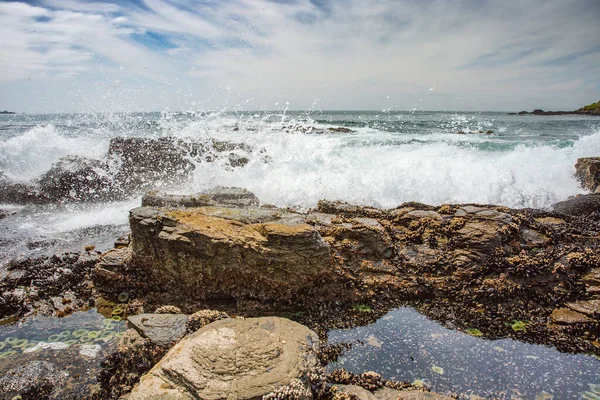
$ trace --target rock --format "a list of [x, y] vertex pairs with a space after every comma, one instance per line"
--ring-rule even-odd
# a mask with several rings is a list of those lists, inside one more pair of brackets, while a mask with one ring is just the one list
[[111, 198], [112, 180], [108, 174], [108, 168], [106, 164], [101, 161], [78, 156], [68, 156], [60, 159], [52, 165], [49, 171], [42, 175], [38, 180], [39, 187], [42, 195], [52, 201], [58, 201], [73, 202], [99, 200], [105, 200]]
[[600, 286], [600, 268], [591, 268], [586, 275], [582, 277], [582, 281], [585, 283], [589, 285], [596, 286], [596, 285]]
[[331, 132], [338, 133], [350, 133], [354, 132], [354, 131], [348, 128], [342, 127], [333, 128], [335, 127], [331, 127], [327, 129]]
[[332, 271], [329, 247], [314, 227], [305, 223], [302, 215], [275, 209], [249, 208], [205, 207], [180, 210], [166, 210], [148, 207], [141, 207], [130, 211], [130, 222], [133, 254], [132, 265], [136, 273], [143, 275], [146, 283], [154, 289], [172, 292], [180, 292], [198, 299], [207, 298], [233, 298], [245, 297], [283, 301], [290, 300], [301, 291], [313, 289], [315, 282], [325, 279]]
[[590, 300], [583, 300], [567, 303], [566, 306], [572, 310], [586, 315], [592, 318], [600, 318], [600, 299], [592, 299]]
[[229, 316], [227, 313], [216, 310], [204, 309], [206, 310], [200, 310], [189, 316], [186, 327], [188, 333], [192, 333], [209, 324], [218, 320], [229, 318]]
[[113, 171], [116, 182], [122, 191], [141, 191], [152, 187], [176, 184], [187, 181], [190, 177], [191, 172], [195, 169], [195, 165], [190, 161], [178, 140], [174, 138], [163, 138], [155, 139], [118, 137], [110, 140], [108, 154], [109, 165]]
[[406, 400], [451, 400], [454, 398], [431, 392], [416, 390], [397, 390], [385, 387], [383, 387], [374, 392], [375, 398], [383, 400], [395, 400], [399, 399]]
[[22, 398], [37, 399], [48, 398], [51, 394], [56, 386], [60, 384], [66, 377], [64, 372], [59, 371], [55, 364], [45, 361], [30, 361], [27, 364], [14, 368], [6, 373], [3, 377], [0, 377], [0, 394], [3, 398], [10, 399], [14, 396], [21, 396]]
[[349, 385], [335, 384], [334, 386], [338, 389], [337, 392], [345, 393], [351, 396], [355, 396], [359, 400], [377, 400], [377, 398], [374, 394], [367, 390], [359, 386], [355, 385]]
[[92, 279], [97, 288], [101, 288], [105, 292], [116, 294], [130, 290], [133, 287], [137, 286], [138, 282], [136, 282], [135, 277], [130, 277], [128, 273], [129, 265], [131, 261], [132, 253], [131, 247], [119, 247], [108, 251], [100, 256], [99, 260], [94, 269], [92, 275]]
[[560, 308], [554, 310], [550, 316], [552, 322], [557, 324], [566, 325], [576, 324], [583, 323], [588, 323], [592, 321], [591, 319], [580, 313], [572, 310], [568, 308]]
[[233, 187], [217, 187], [207, 191], [191, 195], [176, 195], [159, 192], [148, 192], [142, 199], [142, 206], [167, 207], [181, 207], [188, 208], [208, 206], [247, 207], [259, 205], [259, 199], [251, 192], [245, 189]]
[[569, 215], [587, 215], [598, 212], [600, 211], [600, 194], [590, 194], [586, 195], [579, 195], [572, 198], [571, 199], [554, 204], [553, 209], [557, 212]]
[[7, 177], [4, 173], [0, 171], [0, 203], [16, 204], [35, 203], [41, 203], [46, 202], [40, 194], [37, 187], [27, 183], [16, 182]]
[[317, 335], [307, 328], [295, 322], [283, 318], [267, 317], [241, 320], [229, 319], [218, 321], [208, 325], [184, 339], [172, 348], [162, 360], [147, 374], [141, 380], [139, 385], [132, 392], [128, 400], [171, 399], [222, 399], [226, 398], [239, 399], [253, 399], [261, 397], [299, 381], [309, 390], [307, 375], [317, 364], [315, 352], [319, 342]]
[[120, 340], [117, 348], [107, 359], [103, 364], [103, 368], [98, 377], [100, 388], [97, 399], [116, 399], [123, 394], [131, 391], [134, 385], [138, 383], [141, 376], [146, 373], [156, 364], [160, 361], [168, 349], [157, 345], [153, 343], [148, 339], [143, 337], [134, 329], [128, 329]]
[[576, 171], [575, 175], [581, 183], [582, 187], [589, 190], [593, 192], [597, 190], [600, 186], [600, 157], [588, 157], [586, 158], [579, 158], [576, 163], [575, 167]]
[[165, 347], [169, 347], [175, 342], [179, 341], [184, 335], [186, 331], [186, 324], [188, 320], [188, 316], [181, 314], [141, 314], [128, 317], [128, 326], [136, 330], [143, 337], [158, 345]]

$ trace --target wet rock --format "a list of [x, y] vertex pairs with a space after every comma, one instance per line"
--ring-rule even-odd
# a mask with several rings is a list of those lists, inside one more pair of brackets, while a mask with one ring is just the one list
[[568, 308], [560, 308], [553, 311], [550, 317], [552, 322], [558, 324], [567, 325], [583, 323], [587, 323], [591, 322], [591, 319], [580, 313], [572, 310]]
[[377, 400], [377, 398], [374, 394], [367, 390], [359, 386], [355, 385], [350, 385], [336, 384], [334, 388], [337, 388], [336, 393], [343, 393], [347, 394], [351, 396], [355, 396], [359, 400]]
[[68, 156], [60, 159], [52, 165], [49, 171], [42, 175], [38, 180], [40, 191], [42, 195], [51, 201], [68, 202], [72, 202], [100, 200], [105, 200], [111, 197], [112, 180], [108, 173], [108, 167], [103, 161], [77, 156]]
[[38, 311], [62, 316], [88, 305], [92, 289], [88, 278], [98, 259], [97, 253], [70, 253], [15, 261], [11, 261], [0, 275], [0, 293], [4, 293], [0, 305], [0, 314], [21, 316]]
[[569, 215], [586, 215], [598, 212], [600, 211], [600, 194], [590, 194], [586, 195], [578, 195], [568, 200], [556, 203], [553, 207], [556, 212], [558, 212]]
[[55, 364], [45, 361], [31, 361], [24, 365], [14, 368], [6, 373], [3, 377], [0, 377], [0, 394], [3, 398], [10, 399], [14, 396], [21, 396], [22, 399], [41, 399], [49, 397], [53, 391], [55, 387], [65, 380], [66, 376], [59, 370]]
[[127, 291], [138, 284], [133, 277], [130, 277], [128, 273], [129, 265], [131, 261], [132, 253], [131, 247], [121, 247], [110, 250], [101, 255], [93, 271], [92, 278], [94, 284], [105, 292], [116, 294]]
[[589, 157], [585, 158], [579, 158], [577, 161], [575, 166], [576, 172], [575, 174], [578, 179], [583, 187], [593, 192], [597, 190], [600, 186], [600, 157]]
[[40, 194], [37, 187], [28, 183], [16, 182], [7, 177], [4, 173], [0, 171], [0, 203], [16, 204], [37, 203], [42, 203], [46, 201]]
[[592, 318], [600, 318], [600, 299], [591, 299], [589, 300], [582, 300], [574, 302], [568, 303], [565, 305], [572, 310], [586, 315]]
[[163, 138], [155, 139], [118, 137], [110, 140], [108, 154], [109, 164], [119, 187], [125, 191], [136, 191], [145, 190], [152, 187], [180, 183], [188, 180], [195, 167], [183, 151], [180, 142], [174, 138]]
[[174, 343], [180, 340], [184, 335], [186, 331], [186, 324], [188, 320], [188, 316], [181, 314], [142, 314], [128, 317], [128, 326], [136, 330], [143, 337], [160, 346], [169, 347]]
[[291, 299], [301, 291], [311, 289], [315, 282], [326, 278], [332, 272], [329, 248], [314, 227], [305, 223], [301, 215], [273, 209], [247, 208], [207, 207], [178, 210], [166, 210], [142, 206], [129, 212], [133, 248], [132, 265], [136, 272], [144, 276], [145, 282], [157, 289], [172, 292], [176, 290], [196, 298], [245, 297], [283, 301]]
[[182, 207], [186, 208], [210, 206], [244, 207], [259, 206], [259, 199], [251, 192], [245, 189], [232, 187], [217, 187], [207, 191], [190, 195], [177, 195], [158, 192], [148, 192], [142, 199], [142, 206], [165, 207]]
[[120, 340], [116, 351], [109, 355], [108, 359], [103, 364], [103, 368], [98, 377], [100, 388], [98, 395], [92, 398], [99, 400], [120, 398], [122, 394], [130, 392], [134, 385], [138, 383], [141, 376], [149, 371], [164, 355], [167, 352], [168, 348], [156, 345], [148, 339], [143, 337], [134, 329], [128, 329]]
[[295, 322], [283, 318], [267, 317], [241, 320], [229, 319], [218, 321], [208, 325], [184, 339], [172, 348], [162, 360], [146, 375], [141, 380], [139, 385], [132, 392], [129, 400], [168, 398], [178, 399], [219, 398], [253, 399], [261, 397], [291, 384], [297, 379], [309, 390], [307, 376], [310, 370], [316, 366], [316, 357], [314, 353], [318, 344], [318, 339], [315, 333]]

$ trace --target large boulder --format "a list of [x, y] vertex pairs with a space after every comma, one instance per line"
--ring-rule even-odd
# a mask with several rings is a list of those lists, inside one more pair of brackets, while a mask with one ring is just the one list
[[241, 297], [289, 301], [301, 292], [314, 289], [315, 284], [328, 278], [333, 272], [329, 247], [314, 227], [306, 223], [304, 215], [278, 209], [252, 206], [243, 208], [212, 206], [205, 206], [196, 208], [178, 209], [142, 207], [131, 210], [130, 221], [132, 244], [132, 268], [152, 289], [175, 293], [185, 293], [185, 297], [200, 299]]
[[588, 157], [586, 158], [579, 158], [575, 166], [576, 172], [576, 176], [581, 183], [584, 188], [589, 190], [593, 192], [600, 188], [600, 157]]
[[38, 180], [39, 188], [42, 195], [51, 201], [70, 202], [74, 202], [100, 200], [105, 200], [111, 197], [112, 193], [112, 180], [109, 175], [106, 163], [102, 161], [78, 156], [67, 156], [60, 159], [44, 174]]
[[235, 319], [221, 320], [208, 325], [187, 337], [173, 347], [159, 363], [141, 379], [140, 383], [132, 392], [129, 400], [174, 399], [256, 399], [288, 387], [294, 389], [299, 396], [293, 398], [304, 399], [312, 398], [308, 374], [317, 364], [315, 353], [319, 343], [317, 335], [306, 327], [287, 319], [272, 317], [265, 318]]

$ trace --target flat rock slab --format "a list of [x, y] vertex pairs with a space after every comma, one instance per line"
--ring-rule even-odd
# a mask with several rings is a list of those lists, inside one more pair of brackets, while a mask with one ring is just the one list
[[572, 310], [568, 308], [560, 308], [553, 311], [550, 317], [553, 323], [567, 325], [582, 323], [587, 323], [593, 321], [583, 314]]
[[578, 301], [566, 304], [567, 307], [573, 310], [591, 317], [596, 317], [596, 318], [600, 317], [600, 299], [594, 299], [588, 300]]
[[164, 346], [169, 346], [178, 341], [183, 337], [186, 331], [187, 316], [182, 314], [142, 314], [128, 317], [128, 325], [139, 333], [143, 337], [147, 338], [157, 345]]
[[203, 327], [174, 346], [152, 370], [141, 379], [140, 383], [132, 392], [128, 400], [181, 399], [256, 399], [299, 380], [307, 386], [306, 375], [318, 362], [314, 353], [319, 343], [317, 335], [306, 327], [290, 320], [276, 317], [236, 319], [220, 320]]

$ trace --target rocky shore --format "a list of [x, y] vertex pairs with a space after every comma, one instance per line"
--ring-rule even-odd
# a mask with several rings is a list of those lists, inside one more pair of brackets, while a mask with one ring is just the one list
[[530, 114], [531, 115], [581, 115], [596, 116], [600, 115], [600, 100], [599, 102], [593, 103], [580, 108], [580, 109], [572, 111], [545, 111], [541, 109], [537, 109], [532, 111], [533, 112], [522, 111], [518, 113], [509, 113], [511, 114], [526, 115]]
[[[553, 211], [470, 204], [432, 206], [408, 202], [390, 210], [323, 200], [314, 209], [302, 212], [261, 203], [254, 194], [242, 188], [219, 188], [191, 195], [175, 195], [157, 191], [147, 192], [140, 206], [129, 211], [130, 235], [117, 239], [113, 249], [100, 255], [91, 247], [82, 252], [12, 262], [0, 276], [0, 313], [4, 324], [34, 315], [61, 317], [94, 307], [119, 321], [126, 316], [128, 329], [105, 361], [95, 383], [86, 396], [93, 399], [190, 399], [194, 398], [335, 399], [446, 399], [410, 383], [386, 380], [372, 371], [357, 375], [340, 369], [326, 374], [324, 367], [344, 352], [344, 346], [327, 344], [327, 331], [371, 323], [395, 307], [407, 305], [451, 328], [490, 339], [510, 337], [525, 342], [551, 345], [564, 352], [600, 354], [600, 158], [579, 159], [575, 170], [583, 186], [591, 192], [556, 204]], [[0, 394], [8, 398], [52, 398], [62, 379], [51, 364], [28, 365], [0, 379]], [[132, 173], [125, 161], [119, 169], [139, 178], [143, 172]], [[174, 146], [172, 141], [156, 142], [149, 146]], [[138, 168], [142, 160], [134, 159], [130, 167]], [[30, 382], [20, 390], [18, 379]], [[114, 144], [112, 153], [125, 146]]]

